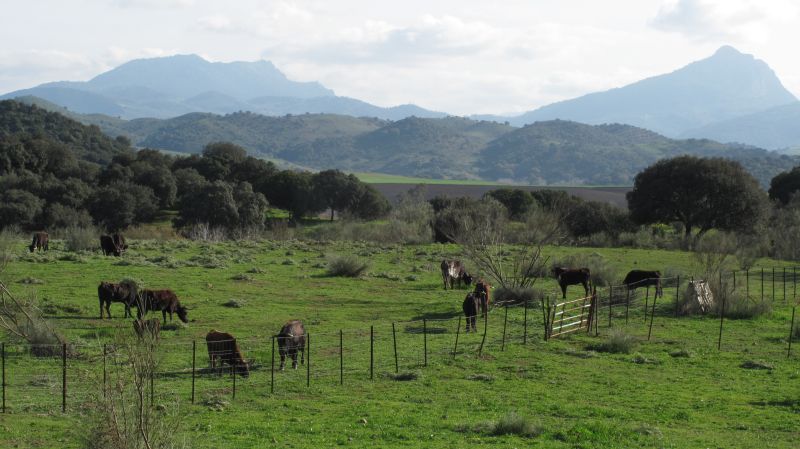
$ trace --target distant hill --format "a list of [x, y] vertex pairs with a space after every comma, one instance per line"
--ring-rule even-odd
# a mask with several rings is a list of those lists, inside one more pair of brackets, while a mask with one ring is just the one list
[[196, 55], [178, 55], [169, 57], [133, 60], [84, 82], [65, 81], [48, 83], [35, 87], [4, 94], [0, 99], [35, 96], [82, 114], [97, 113], [129, 119], [150, 117], [169, 118], [193, 112], [224, 114], [242, 111], [256, 112], [268, 115], [278, 115], [308, 113], [332, 113], [346, 115], [375, 117], [395, 120], [413, 115], [424, 117], [442, 117], [446, 114], [427, 110], [411, 105], [383, 108], [350, 98], [335, 96], [333, 91], [316, 82], [298, 82], [290, 80], [269, 61], [219, 63], [209, 62]]
[[[14, 145], [19, 142], [39, 141], [40, 148], [45, 149], [49, 146], [64, 147], [74, 154], [77, 159], [105, 165], [116, 155], [130, 150], [127, 142], [115, 140], [106, 135], [96, 126], [88, 126], [57, 112], [52, 112], [35, 105], [22, 103], [14, 101], [0, 101], [0, 147], [7, 145]], [[3, 151], [11, 151], [10, 147], [0, 152], [0, 157], [4, 156]], [[28, 143], [23, 146], [30, 146], [34, 144]]]
[[724, 142], [739, 142], [775, 150], [791, 149], [800, 147], [800, 101], [791, 104], [785, 105], [711, 124], [684, 132], [682, 137], [705, 137]]
[[797, 102], [796, 98], [784, 88], [779, 79], [766, 63], [751, 56], [742, 54], [730, 46], [721, 47], [712, 57], [690, 64], [674, 72], [642, 80], [626, 86], [548, 105], [515, 117], [505, 119], [518, 126], [539, 121], [558, 119], [570, 120], [590, 124], [623, 123], [652, 130], [668, 136], [678, 136], [687, 131], [717, 122], [779, 106]]
[[644, 129], [626, 125], [587, 125], [569, 121], [556, 120], [535, 123], [509, 133], [490, 143], [482, 153], [478, 164], [480, 178], [532, 184], [599, 185], [630, 185], [636, 174], [644, 168], [660, 159], [685, 154], [710, 157], [725, 157], [740, 161], [764, 186], [775, 175], [798, 163], [798, 159], [757, 148], [740, 145], [728, 145], [705, 139], [674, 140]]

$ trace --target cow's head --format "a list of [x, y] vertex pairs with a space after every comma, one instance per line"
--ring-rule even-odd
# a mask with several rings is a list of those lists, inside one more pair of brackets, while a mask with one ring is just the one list
[[471, 285], [473, 281], [473, 277], [469, 274], [465, 272], [464, 272], [462, 276], [462, 278], [463, 282], [467, 285]]
[[189, 322], [188, 317], [188, 309], [182, 305], [178, 305], [177, 308], [177, 314], [179, 318], [182, 322], [187, 323]]
[[561, 274], [563, 274], [566, 270], [565, 268], [561, 267], [553, 267], [552, 269], [552, 273], [555, 278], [559, 278]]
[[33, 253], [35, 248], [35, 244], [33, 242], [29, 247], [30, 252]]
[[245, 378], [249, 377], [249, 362], [241, 358], [237, 364], [237, 368], [236, 369], [238, 374]]

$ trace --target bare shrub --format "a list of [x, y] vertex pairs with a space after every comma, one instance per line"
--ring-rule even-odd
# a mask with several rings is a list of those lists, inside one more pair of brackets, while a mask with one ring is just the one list
[[96, 251], [99, 247], [99, 241], [100, 233], [95, 227], [80, 227], [72, 226], [64, 229], [65, 250], [74, 252], [83, 251]]
[[327, 275], [337, 277], [358, 277], [364, 274], [369, 267], [369, 264], [358, 259], [357, 257], [348, 255], [349, 256], [333, 256], [328, 260], [327, 269]]
[[736, 291], [727, 289], [722, 293], [723, 297], [715, 296], [714, 306], [710, 312], [714, 315], [719, 316], [724, 301], [724, 317], [731, 319], [750, 319], [771, 314], [773, 309], [771, 301], [763, 301], [752, 298], [748, 298], [745, 293], [737, 290]]
[[17, 244], [21, 237], [12, 229], [7, 228], [0, 231], [0, 273], [2, 273], [9, 264], [16, 259], [14, 246]]
[[629, 354], [638, 344], [638, 340], [634, 337], [622, 331], [614, 330], [605, 341], [594, 344], [590, 346], [590, 349], [600, 352], [611, 353], [620, 353]]
[[34, 293], [30, 293], [22, 297], [16, 297], [0, 282], [0, 328], [11, 336], [28, 344], [32, 355], [44, 357], [61, 354], [64, 339], [59, 331], [43, 317], [43, 313], [38, 306], [38, 299]]
[[198, 223], [200, 224], [195, 224], [183, 230], [183, 235], [187, 238], [195, 241], [218, 242], [224, 241], [226, 237], [225, 229], [218, 227], [212, 227], [206, 223]]
[[500, 418], [495, 424], [492, 430], [492, 434], [497, 435], [515, 435], [523, 437], [534, 437], [539, 435], [542, 433], [542, 429], [527, 418], [517, 414], [516, 412], [510, 412]]

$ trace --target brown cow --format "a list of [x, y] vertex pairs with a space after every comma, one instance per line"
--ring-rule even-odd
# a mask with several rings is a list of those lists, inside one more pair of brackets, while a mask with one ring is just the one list
[[645, 287], [651, 285], [655, 286], [656, 291], [655, 292], [656, 297], [663, 297], [663, 292], [661, 286], [661, 276], [659, 271], [631, 270], [626, 276], [623, 281], [623, 284], [626, 285], [629, 291], [641, 287]]
[[125, 304], [125, 318], [132, 316], [130, 309], [136, 302], [137, 297], [137, 293], [135, 285], [126, 283], [125, 282], [118, 284], [103, 281], [98, 286], [98, 297], [100, 305], [100, 319], [103, 319], [103, 313], [104, 305], [109, 319], [111, 318], [110, 305], [113, 302], [119, 302]]
[[235, 371], [243, 377], [249, 377], [249, 366], [242, 356], [240, 349], [235, 338], [230, 333], [211, 330], [206, 336], [207, 347], [209, 356], [209, 360], [212, 368], [216, 367], [219, 360], [219, 368], [226, 364], [234, 368]]
[[567, 286], [570, 285], [582, 284], [585, 290], [586, 297], [589, 295], [589, 290], [590, 270], [587, 268], [581, 268], [575, 269], [559, 267], [554, 267], [552, 271], [560, 286], [562, 291], [563, 298], [566, 299], [566, 294]]
[[49, 248], [49, 236], [47, 232], [42, 231], [34, 233], [31, 245], [29, 247], [30, 252], [33, 253], [35, 249], [47, 251]]
[[176, 294], [170, 290], [165, 289], [163, 290], [142, 290], [137, 300], [137, 316], [139, 319], [148, 311], [162, 311], [163, 322], [166, 322], [166, 317], [168, 312], [171, 322], [174, 313], [177, 313], [179, 319], [184, 323], [188, 323], [188, 309], [180, 304]]
[[280, 358], [280, 370], [284, 369], [286, 355], [292, 358], [292, 365], [293, 369], [297, 369], [297, 352], [301, 352], [301, 363], [304, 364], [304, 353], [306, 340], [304, 327], [301, 321], [297, 320], [292, 320], [285, 324], [277, 336]]
[[440, 265], [445, 290], [447, 290], [449, 284], [450, 289], [454, 289], [454, 284], [457, 282], [460, 287], [462, 282], [466, 285], [470, 285], [473, 279], [467, 272], [463, 263], [458, 260], [443, 260]]
[[480, 298], [484, 295], [473, 292], [469, 292], [466, 296], [462, 304], [462, 308], [466, 318], [466, 332], [469, 332], [471, 327], [474, 332], [477, 332], [476, 324], [477, 316], [481, 308], [482, 298]]
[[100, 243], [101, 249], [104, 255], [107, 256], [112, 253], [115, 256], [120, 256], [121, 252], [113, 240], [112, 236], [106, 235], [100, 235]]
[[161, 326], [161, 322], [156, 318], [145, 320], [138, 319], [133, 321], [133, 326], [136, 333], [140, 339], [144, 338], [147, 333], [155, 341], [159, 338]]
[[484, 316], [488, 313], [488, 308], [491, 303], [491, 285], [482, 278], [475, 284], [474, 293], [479, 296], [480, 300], [481, 311]]

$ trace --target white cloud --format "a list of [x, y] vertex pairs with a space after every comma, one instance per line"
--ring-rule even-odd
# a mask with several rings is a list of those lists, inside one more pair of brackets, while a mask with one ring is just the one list
[[722, 40], [745, 43], [755, 42], [762, 43], [769, 39], [775, 22], [790, 22], [798, 16], [798, 7], [790, 0], [676, 0], [664, 5], [650, 23], [654, 28], [670, 32], [676, 32], [696, 41]]

